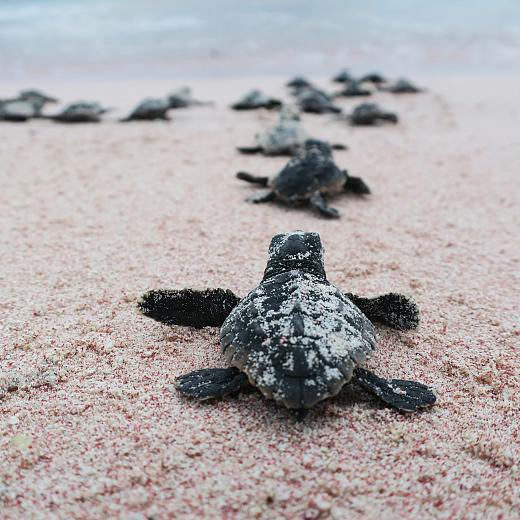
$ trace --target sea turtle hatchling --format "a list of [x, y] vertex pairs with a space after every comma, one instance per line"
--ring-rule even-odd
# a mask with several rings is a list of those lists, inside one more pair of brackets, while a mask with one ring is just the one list
[[301, 76], [296, 76], [285, 85], [290, 88], [294, 88], [298, 89], [312, 87], [312, 85], [310, 81], [309, 81], [305, 78]]
[[370, 190], [361, 178], [350, 176], [346, 170], [340, 170], [336, 165], [333, 159], [331, 146], [324, 142], [310, 139], [306, 141], [305, 145], [297, 150], [296, 154], [280, 172], [271, 180], [267, 177], [259, 177], [243, 172], [237, 173], [237, 178], [247, 182], [257, 184], [269, 189], [260, 191], [248, 198], [249, 202], [260, 203], [272, 201], [276, 199], [292, 205], [306, 203], [317, 209], [324, 217], [339, 218], [338, 210], [329, 206], [324, 196], [344, 192], [350, 192], [360, 195], [369, 194]]
[[[292, 155], [296, 152], [297, 148], [303, 146], [307, 140], [311, 137], [301, 124], [301, 119], [298, 109], [294, 106], [290, 105], [286, 105], [281, 110], [277, 124], [268, 130], [255, 136], [256, 145], [248, 147], [238, 147], [238, 151], [245, 154], [250, 154], [261, 153], [268, 156], [283, 155]], [[346, 146], [339, 144], [334, 144], [331, 148], [345, 150]]]
[[24, 122], [34, 117], [36, 113], [32, 104], [28, 101], [16, 100], [7, 100], [0, 103], [0, 121], [17, 122]]
[[402, 78], [397, 80], [393, 83], [389, 85], [386, 85], [379, 87], [379, 90], [388, 92], [396, 94], [417, 93], [423, 92], [425, 90], [416, 86], [408, 80]]
[[167, 121], [169, 120], [167, 113], [170, 108], [168, 103], [166, 100], [159, 98], [147, 98], [140, 102], [137, 106], [130, 114], [129, 116], [121, 120], [121, 122], [125, 122], [137, 120], [144, 121], [162, 120]]
[[338, 83], [348, 83], [354, 80], [354, 78], [348, 69], [342, 69], [337, 75], [333, 77], [332, 81]]
[[395, 113], [382, 110], [377, 104], [371, 103], [364, 103], [357, 106], [350, 115], [347, 116], [347, 120], [354, 126], [375, 126], [387, 122], [395, 124], [398, 122], [398, 117]]
[[168, 104], [170, 109], [186, 108], [192, 106], [204, 106], [211, 105], [211, 102], [201, 101], [197, 100], [193, 98], [191, 88], [189, 87], [181, 87], [170, 92], [167, 97]]
[[361, 81], [354, 80], [347, 83], [346, 84], [344, 89], [339, 92], [335, 94], [335, 97], [364, 97], [372, 95], [372, 91], [364, 87]]
[[373, 321], [398, 329], [414, 329], [418, 324], [418, 309], [413, 301], [400, 294], [390, 293], [373, 298], [366, 298], [343, 292], [327, 281], [323, 259], [323, 249], [318, 233], [298, 232], [274, 235], [269, 250], [269, 256], [262, 282], [243, 299], [224, 289], [191, 290], [154, 290], [144, 294], [138, 305], [144, 315], [166, 324], [198, 327], [220, 327], [220, 341], [222, 352], [230, 368], [206, 368], [177, 377], [177, 389], [184, 395], [201, 401], [236, 394], [247, 387], [255, 387], [267, 398], [298, 412], [298, 417], [303, 418], [309, 409], [321, 401], [337, 395], [348, 382], [375, 396], [385, 404], [404, 412], [412, 412], [434, 405], [436, 397], [432, 390], [422, 383], [406, 380], [381, 378], [364, 367], [377, 345]]
[[253, 110], [262, 108], [269, 109], [277, 109], [282, 106], [282, 102], [278, 99], [269, 97], [261, 92], [262, 91], [256, 89], [251, 91], [238, 101], [231, 106], [232, 109], [240, 111], [243, 110]]
[[63, 123], [96, 123], [101, 121], [101, 116], [111, 110], [110, 109], [104, 108], [97, 102], [81, 101], [67, 105], [59, 114], [49, 116], [46, 118]]
[[299, 107], [302, 112], [318, 114], [331, 113], [341, 113], [342, 110], [334, 104], [332, 96], [331, 96], [319, 89], [313, 87], [309, 88], [302, 88], [294, 92]]
[[29, 102], [33, 107], [34, 111], [34, 117], [40, 117], [43, 109], [46, 104], [51, 103], [57, 103], [58, 99], [47, 95], [40, 91], [31, 89], [20, 91], [18, 99], [21, 101]]

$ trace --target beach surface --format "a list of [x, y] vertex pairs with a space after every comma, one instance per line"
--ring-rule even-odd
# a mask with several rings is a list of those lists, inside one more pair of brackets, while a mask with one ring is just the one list
[[[143, 96], [163, 95], [180, 82], [152, 81], [41, 84], [43, 89], [68, 101], [91, 97], [117, 109], [102, 124], [67, 126], [42, 120], [21, 124], [0, 123], [1, 228], [0, 311], [0, 515], [4, 520], [94, 518], [354, 519], [517, 519], [520, 508], [520, 372], [518, 310], [520, 142], [518, 134], [520, 77], [414, 78], [429, 91], [415, 96], [376, 95], [375, 101], [401, 115], [399, 126], [352, 128], [328, 116], [304, 115], [304, 126], [316, 137], [347, 144], [350, 150], [334, 153], [338, 164], [365, 180], [374, 193], [365, 199], [347, 196], [332, 200], [342, 219], [326, 221], [310, 210], [244, 202], [252, 187], [233, 178], [238, 170], [274, 176], [287, 159], [238, 155], [234, 146], [253, 144], [253, 136], [277, 120], [275, 112], [236, 113], [226, 107], [253, 86], [285, 96], [282, 77], [190, 81], [196, 97], [216, 101], [215, 106], [172, 111], [172, 122], [122, 124], [115, 121]], [[143, 292], [153, 288], [223, 287], [243, 296], [261, 280], [271, 235], [297, 229], [320, 232], [325, 248], [328, 279], [346, 291], [371, 296], [395, 290], [413, 296], [421, 309], [422, 323], [417, 331], [401, 332], [379, 327], [379, 350], [367, 365], [382, 376], [418, 380], [434, 387], [439, 403], [430, 411], [402, 416], [353, 387], [314, 408], [303, 422], [255, 392], [203, 405], [180, 398], [174, 387], [175, 377], [190, 370], [224, 365], [219, 350], [217, 329], [170, 328], [138, 315], [135, 302]], [[0, 91], [5, 96], [28, 84], [5, 84]], [[347, 112], [357, 102], [340, 101]]]

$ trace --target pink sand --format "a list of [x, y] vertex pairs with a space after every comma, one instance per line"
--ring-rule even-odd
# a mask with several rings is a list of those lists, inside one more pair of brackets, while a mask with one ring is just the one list
[[[326, 116], [304, 116], [305, 126], [317, 136], [350, 145], [350, 151], [336, 153], [337, 162], [365, 179], [374, 192], [368, 200], [345, 196], [332, 202], [343, 215], [337, 222], [320, 219], [313, 212], [269, 204], [254, 206], [243, 202], [251, 188], [233, 178], [237, 169], [274, 175], [286, 159], [237, 155], [233, 146], [252, 144], [253, 135], [276, 119], [272, 113], [235, 113], [225, 108], [249, 88], [259, 85], [272, 94], [282, 93], [282, 78], [193, 83], [196, 97], [217, 100], [217, 106], [172, 112], [172, 123], [117, 124], [114, 120], [144, 95], [163, 95], [174, 85], [158, 82], [85, 85], [40, 85], [65, 99], [93, 98], [120, 109], [103, 124], [68, 127], [41, 120], [22, 125], [0, 124], [1, 291], [0, 400], [0, 515], [1, 519], [82, 518], [161, 519], [165, 518], [504, 519], [520, 518], [520, 379], [518, 311], [520, 144], [519, 78], [416, 79], [430, 91], [418, 96], [377, 95], [377, 101], [400, 114], [403, 122], [394, 128], [353, 129]], [[354, 388], [316, 407], [302, 424], [289, 412], [253, 393], [209, 405], [182, 400], [173, 388], [176, 375], [198, 368], [221, 365], [216, 329], [168, 328], [138, 315], [134, 302], [145, 290], [161, 287], [225, 287], [243, 295], [260, 280], [272, 234], [296, 229], [319, 231], [325, 246], [329, 280], [346, 290], [369, 296], [395, 290], [415, 296], [423, 315], [420, 330], [406, 333], [380, 329], [380, 350], [368, 365], [382, 375], [420, 380], [433, 386], [440, 397], [433, 410], [406, 417], [383, 407]], [[4, 85], [0, 92], [6, 95], [24, 85]]]

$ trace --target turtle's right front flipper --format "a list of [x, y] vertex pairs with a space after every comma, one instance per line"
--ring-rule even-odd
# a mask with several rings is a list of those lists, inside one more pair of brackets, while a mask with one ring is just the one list
[[235, 367], [228, 368], [212, 368], [199, 370], [179, 376], [176, 380], [176, 384], [177, 388], [184, 396], [194, 398], [201, 401], [210, 399], [221, 398], [227, 395], [233, 395], [238, 393], [243, 389], [249, 386], [248, 378], [245, 374]]
[[217, 289], [207, 289], [202, 291], [189, 289], [175, 290], [152, 290], [143, 295], [138, 303], [139, 310], [146, 316], [158, 321], [171, 325], [191, 326], [198, 328], [209, 326], [221, 326], [227, 317], [240, 300], [231, 290]]

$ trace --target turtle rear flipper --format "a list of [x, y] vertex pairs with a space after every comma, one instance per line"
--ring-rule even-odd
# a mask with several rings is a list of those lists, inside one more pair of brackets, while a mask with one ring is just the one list
[[235, 367], [228, 368], [211, 368], [199, 370], [179, 376], [176, 380], [176, 384], [177, 388], [184, 396], [194, 398], [200, 401], [219, 398], [229, 395], [237, 394], [243, 389], [249, 386], [248, 378], [245, 374]]
[[221, 326], [227, 317], [240, 300], [232, 291], [220, 289], [194, 290], [190, 289], [176, 290], [153, 290], [144, 294], [138, 303], [138, 308], [144, 315], [157, 321], [171, 325], [190, 326], [198, 328], [209, 326]]
[[309, 200], [310, 205], [316, 209], [324, 216], [330, 218], [339, 218], [340, 215], [338, 210], [329, 206], [326, 201], [320, 193], [316, 192]]
[[436, 401], [436, 396], [431, 388], [421, 383], [407, 380], [393, 379], [387, 380], [379, 377], [365, 369], [357, 368], [354, 372], [352, 380], [353, 383], [376, 396], [385, 403], [403, 412], [414, 412], [420, 409], [432, 406]]
[[369, 188], [366, 184], [362, 179], [358, 177], [348, 176], [344, 186], [346, 191], [350, 191], [355, 194], [360, 195], [370, 194], [371, 192]]

